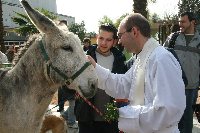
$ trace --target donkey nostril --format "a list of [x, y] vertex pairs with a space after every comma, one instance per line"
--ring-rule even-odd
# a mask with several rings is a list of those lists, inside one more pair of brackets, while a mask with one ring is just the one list
[[91, 84], [91, 88], [95, 88], [96, 87], [95, 84]]

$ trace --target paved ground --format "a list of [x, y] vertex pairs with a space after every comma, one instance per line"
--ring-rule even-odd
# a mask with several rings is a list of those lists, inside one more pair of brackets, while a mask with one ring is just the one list
[[194, 128], [193, 129], [193, 133], [200, 133], [200, 122], [199, 124], [196, 118], [197, 117], [194, 117], [193, 122]]
[[[193, 133], [200, 133], [200, 122], [199, 124], [195, 116], [194, 117], [193, 121], [194, 123]], [[67, 133], [78, 133], [78, 129], [68, 128], [67, 126]], [[52, 109], [52, 112], [55, 114], [59, 115], [59, 113], [55, 111], [59, 108], [55, 107], [57, 108]], [[55, 106], [56, 105], [50, 105], [50, 109]], [[65, 106], [65, 109], [67, 109], [67, 106]]]

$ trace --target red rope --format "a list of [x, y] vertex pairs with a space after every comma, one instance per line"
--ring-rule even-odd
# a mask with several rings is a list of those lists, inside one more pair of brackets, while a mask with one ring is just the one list
[[79, 98], [80, 97], [90, 106], [101, 116], [103, 116], [103, 113], [97, 108], [88, 100], [84, 97], [82, 96], [77, 92], [76, 94]]
[[[101, 116], [103, 116], [103, 113], [90, 102], [89, 100], [82, 96], [77, 92], [76, 91], [76, 96], [79, 97], [80, 97], [90, 106]], [[119, 133], [125, 133], [123, 131], [119, 131]], [[111, 123], [108, 121], [107, 121], [107, 122]]]

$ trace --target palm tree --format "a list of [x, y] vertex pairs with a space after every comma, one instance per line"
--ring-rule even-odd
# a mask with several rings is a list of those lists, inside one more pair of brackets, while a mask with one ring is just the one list
[[156, 0], [133, 0], [133, 11], [136, 13], [140, 13], [145, 17], [148, 19], [148, 14], [147, 7], [148, 3], [152, 3], [150, 2], [155, 3], [156, 3]]
[[[13, 22], [19, 25], [19, 27], [15, 29], [15, 32], [21, 34], [23, 36], [27, 36], [35, 33], [39, 33], [39, 31], [37, 29], [26, 14], [15, 12], [16, 14], [16, 16], [12, 17]], [[47, 11], [49, 10], [41, 9], [36, 9], [38, 10], [46, 16], [53, 20], [57, 18], [57, 17], [54, 13]]]
[[4, 36], [4, 31], [3, 20], [3, 16], [2, 5], [2, 1], [0, 1], [0, 47], [1, 45], [0, 50], [5, 53], [6, 51], [6, 49], [4, 43], [3, 34]]
[[133, 0], [133, 11], [136, 13], [140, 13], [145, 17], [147, 18], [147, 0]]

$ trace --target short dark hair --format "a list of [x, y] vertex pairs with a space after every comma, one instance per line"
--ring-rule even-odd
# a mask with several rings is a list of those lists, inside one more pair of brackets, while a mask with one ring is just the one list
[[171, 28], [170, 26], [171, 32], [171, 33], [176, 32], [180, 30], [180, 27], [178, 23], [173, 23], [175, 24], [172, 24]]
[[91, 42], [89, 38], [84, 38], [83, 41], [83, 43], [87, 43], [86, 42], [90, 44], [91, 44]]
[[194, 13], [193, 12], [189, 12], [188, 11], [181, 13], [180, 17], [181, 15], [181, 17], [186, 16], [188, 16], [189, 21], [192, 22], [190, 21], [195, 20], [196, 22], [196, 17]]
[[125, 28], [127, 32], [130, 32], [133, 27], [137, 27], [138, 29], [139, 31], [140, 29], [141, 34], [146, 37], [151, 37], [151, 32], [150, 25], [147, 19], [139, 13], [133, 13], [129, 14], [125, 19], [125, 21], [124, 25], [125, 23]]
[[105, 24], [101, 24], [99, 27], [99, 33], [100, 31], [100, 30], [109, 31], [107, 32], [112, 32], [113, 34], [113, 38], [116, 39], [118, 38], [117, 33], [118, 30], [116, 28], [113, 24], [107, 23], [103, 23]]

